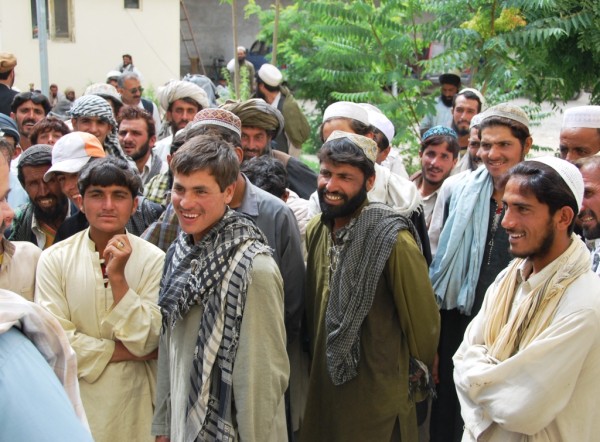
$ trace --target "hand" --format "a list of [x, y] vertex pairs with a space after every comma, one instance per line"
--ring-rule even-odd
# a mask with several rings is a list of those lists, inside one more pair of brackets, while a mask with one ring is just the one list
[[115, 346], [110, 362], [135, 361], [142, 361], [153, 360], [157, 359], [158, 355], [158, 349], [156, 349], [150, 353], [144, 356], [137, 356], [131, 353], [125, 346], [121, 341], [115, 340]]
[[107, 244], [104, 250], [103, 255], [106, 265], [106, 271], [109, 279], [112, 283], [112, 278], [116, 278], [119, 277], [124, 278], [124, 272], [125, 266], [131, 254], [132, 249], [126, 234], [119, 234], [112, 237]]

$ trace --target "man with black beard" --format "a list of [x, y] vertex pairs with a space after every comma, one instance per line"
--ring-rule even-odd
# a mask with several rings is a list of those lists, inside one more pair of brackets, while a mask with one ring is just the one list
[[[240, 72], [240, 81], [242, 78], [241, 73], [244, 69], [247, 73], [248, 89], [251, 95], [255, 90], [255, 74], [256, 74], [254, 65], [250, 61], [246, 60], [247, 52], [246, 48], [242, 46], [238, 46], [237, 49], [238, 71]], [[233, 80], [235, 69], [235, 59], [231, 59], [227, 64], [227, 68], [231, 75]]]
[[122, 149], [136, 164], [141, 179], [144, 185], [153, 177], [160, 173], [163, 166], [163, 161], [151, 151], [156, 141], [155, 128], [154, 120], [150, 114], [144, 110], [134, 106], [124, 106], [118, 114], [117, 121], [119, 125], [118, 130], [118, 138]]
[[299, 441], [328, 440], [380, 440], [385, 441], [418, 440], [414, 401], [421, 401], [428, 391], [428, 367], [432, 366], [439, 333], [439, 315], [427, 273], [427, 264], [420, 250], [420, 240], [410, 220], [383, 203], [370, 203], [366, 195], [375, 182], [375, 161], [378, 149], [374, 140], [335, 130], [318, 153], [320, 168], [318, 179], [318, 195], [322, 213], [312, 219], [307, 227], [307, 315], [312, 354], [309, 388], [304, 421]]
[[55, 176], [47, 182], [43, 179], [45, 174], [52, 164], [52, 147], [48, 145], [34, 145], [21, 154], [17, 168], [17, 175], [21, 184], [29, 196], [30, 202], [20, 207], [11, 227], [11, 232], [9, 237], [10, 241], [29, 241], [43, 249], [50, 247], [54, 242], [56, 232], [69, 213], [70, 209], [67, 197], [62, 192], [58, 181]]
[[460, 89], [461, 81], [460, 76], [454, 73], [446, 73], [439, 76], [440, 90], [440, 95], [435, 100], [435, 114], [425, 116], [421, 122], [419, 127], [421, 136], [422, 135], [431, 128], [437, 126], [451, 127], [452, 121], [453, 121], [452, 114], [453, 99]]
[[584, 191], [583, 202], [578, 217], [582, 232], [588, 246], [591, 250], [592, 269], [596, 274], [600, 276], [600, 156], [589, 157], [578, 159], [574, 163], [581, 173], [583, 178], [584, 186]]
[[460, 158], [467, 153], [467, 149], [469, 142], [470, 127], [471, 119], [482, 111], [482, 109], [485, 104], [485, 100], [483, 96], [478, 90], [471, 88], [463, 88], [458, 94], [454, 96], [452, 108], [452, 123], [451, 128], [457, 133], [460, 150]]

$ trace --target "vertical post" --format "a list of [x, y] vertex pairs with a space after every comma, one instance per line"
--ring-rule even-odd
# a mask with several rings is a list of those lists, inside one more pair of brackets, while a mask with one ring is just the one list
[[274, 28], [273, 33], [272, 54], [272, 58], [271, 63], [275, 66], [277, 66], [277, 56], [278, 34], [279, 26], [280, 4], [280, 0], [276, 0], [275, 9]]
[[48, 96], [49, 94], [48, 58], [47, 44], [48, 38], [48, 33], [46, 24], [47, 20], [46, 0], [36, 0], [37, 21], [40, 65], [41, 89], [44, 95]]
[[240, 94], [240, 68], [237, 55], [238, 39], [237, 25], [236, 6], [236, 0], [232, 0], [232, 20], [233, 34], [234, 56], [235, 63], [234, 68], [234, 83], [235, 95], [239, 100]]

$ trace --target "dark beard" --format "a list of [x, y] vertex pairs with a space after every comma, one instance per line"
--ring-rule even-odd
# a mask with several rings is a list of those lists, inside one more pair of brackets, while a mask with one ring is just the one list
[[444, 95], [440, 95], [440, 98], [443, 104], [447, 107], [452, 107], [453, 99], [453, 97], [445, 97]]
[[331, 206], [324, 201], [325, 188], [318, 189], [319, 204], [322, 212], [321, 219], [324, 221], [329, 222], [337, 218], [347, 217], [353, 214], [364, 202], [367, 198], [367, 190], [364, 184], [358, 194], [348, 200], [344, 195], [344, 204], [340, 206]]
[[467, 127], [466, 129], [459, 129], [456, 125], [454, 121], [452, 123], [452, 129], [457, 133], [458, 137], [460, 137], [471, 134], [470, 133], [470, 128]]
[[66, 196], [61, 193], [57, 198], [57, 203], [53, 208], [48, 211], [44, 211], [37, 205], [33, 201], [33, 211], [35, 216], [37, 220], [42, 222], [48, 225], [54, 225], [58, 219], [64, 220], [66, 215], [69, 202]]
[[138, 151], [133, 153], [131, 156], [132, 160], [136, 161], [144, 157], [148, 152], [150, 148], [148, 143], [147, 141]]

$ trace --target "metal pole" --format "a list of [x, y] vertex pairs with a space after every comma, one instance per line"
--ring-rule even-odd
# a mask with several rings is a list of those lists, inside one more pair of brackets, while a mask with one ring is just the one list
[[271, 62], [275, 67], [277, 64], [277, 54], [278, 34], [279, 26], [280, 4], [280, 0], [276, 0], [275, 9], [274, 27], [273, 36], [272, 58]]
[[45, 0], [36, 0], [37, 23], [38, 31], [39, 52], [40, 60], [40, 66], [41, 88], [43, 94], [47, 96], [49, 95], [49, 86], [48, 63], [48, 52], [47, 48], [48, 34], [46, 23], [47, 23], [47, 13]]
[[232, 20], [233, 34], [234, 56], [235, 63], [234, 68], [234, 84], [235, 94], [238, 99], [240, 99], [240, 68], [238, 60], [237, 52], [238, 42], [237, 21], [236, 12], [236, 0], [232, 0]]

